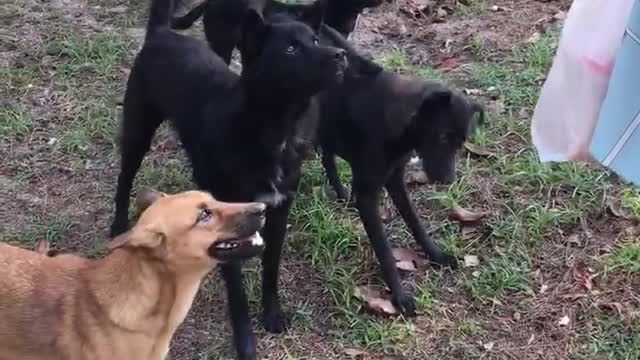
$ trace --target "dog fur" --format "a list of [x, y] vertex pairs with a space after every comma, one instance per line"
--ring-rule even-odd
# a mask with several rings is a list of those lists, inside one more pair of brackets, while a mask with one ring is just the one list
[[[309, 18], [311, 26], [291, 20], [280, 20], [276, 23], [266, 23], [256, 11], [250, 10], [246, 13], [240, 45], [243, 55], [243, 73], [238, 77], [204, 42], [169, 31], [169, 23], [174, 10], [172, 0], [155, 0], [152, 5], [145, 43], [135, 62], [130, 75], [124, 100], [121, 147], [121, 167], [115, 199], [116, 207], [111, 234], [118, 235], [127, 229], [129, 196], [134, 178], [158, 126], [166, 119], [171, 119], [190, 160], [196, 185], [223, 201], [260, 201], [268, 203], [266, 224], [262, 233], [267, 244], [263, 256], [263, 323], [269, 332], [283, 332], [288, 324], [280, 305], [277, 284], [281, 249], [285, 236], [289, 209], [300, 178], [300, 166], [309, 147], [313, 144], [318, 111], [312, 96], [340, 81], [346, 65], [345, 50], [318, 44], [317, 31], [322, 21], [321, 11]], [[255, 344], [239, 264], [230, 263], [220, 267], [226, 283], [236, 350], [240, 359], [255, 359]]]
[[[43, 360], [61, 360], [164, 359], [169, 351], [169, 343], [175, 331], [187, 314], [202, 280], [219, 261], [220, 244], [231, 239], [250, 243], [250, 236], [256, 237], [264, 222], [265, 205], [260, 203], [234, 204], [218, 202], [206, 192], [192, 191], [174, 195], [156, 194], [155, 200], [142, 214], [135, 226], [128, 232], [114, 239], [110, 245], [111, 253], [99, 260], [92, 260], [69, 254], [51, 256], [47, 241], [40, 241], [37, 253], [0, 242], [0, 266], [3, 270], [0, 283], [0, 359]], [[234, 261], [259, 254], [259, 247], [251, 245], [232, 256], [226, 253], [225, 259]]]
[[456, 268], [456, 258], [444, 252], [424, 229], [408, 196], [404, 181], [405, 166], [413, 150], [422, 156], [425, 171], [433, 182], [450, 183], [455, 179], [456, 153], [477, 125], [476, 114], [483, 118], [481, 107], [438, 84], [401, 76], [383, 69], [360, 54], [338, 33], [327, 28], [324, 39], [346, 50], [351, 64], [357, 63], [361, 66], [350, 66], [345, 75], [344, 82], [321, 95], [321, 117], [319, 123], [318, 143], [322, 150], [322, 161], [330, 183], [341, 200], [348, 200], [347, 191], [340, 182], [335, 162], [335, 154], [350, 163], [353, 177], [352, 191], [358, 211], [382, 269], [384, 279], [391, 290], [393, 303], [405, 315], [415, 315], [414, 301], [404, 290], [384, 230], [378, 207], [381, 190], [385, 188], [420, 247], [428, 254], [432, 264]]
[[233, 50], [239, 42], [242, 29], [242, 21], [248, 9], [255, 9], [261, 11], [266, 18], [271, 18], [273, 14], [287, 15], [295, 19], [305, 22], [314, 17], [319, 8], [324, 12], [324, 22], [329, 26], [337, 30], [346, 38], [354, 30], [358, 16], [364, 8], [378, 7], [384, 0], [318, 0], [310, 4], [289, 4], [273, 0], [205, 0], [184, 16], [173, 20], [172, 28], [182, 30], [190, 28], [199, 17], [203, 15], [203, 20], [206, 38], [213, 50], [229, 65]]

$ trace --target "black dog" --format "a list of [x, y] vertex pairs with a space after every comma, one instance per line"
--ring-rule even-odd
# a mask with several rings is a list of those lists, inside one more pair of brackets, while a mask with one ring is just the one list
[[330, 182], [340, 199], [347, 200], [347, 192], [340, 182], [336, 168], [335, 159], [336, 154], [348, 162], [352, 170], [352, 193], [363, 224], [382, 268], [384, 279], [391, 290], [394, 305], [403, 313], [409, 315], [415, 314], [415, 306], [412, 298], [404, 292], [378, 210], [379, 198], [382, 188], [386, 188], [392, 200], [420, 246], [429, 256], [433, 264], [455, 268], [458, 264], [456, 258], [444, 252], [425, 231], [408, 196], [404, 181], [405, 165], [414, 149], [422, 157], [424, 170], [432, 181], [450, 184], [455, 178], [456, 151], [462, 147], [465, 140], [478, 124], [475, 115], [483, 121], [483, 111], [479, 105], [464, 98], [439, 85], [401, 76], [384, 70], [374, 63], [359, 55], [337, 32], [324, 29], [322, 39], [331, 39], [334, 45], [346, 49], [351, 64], [360, 63], [360, 67], [350, 66], [345, 75], [344, 82], [321, 95], [321, 118], [319, 124], [318, 142], [322, 150], [322, 162]]
[[226, 63], [230, 63], [233, 50], [239, 42], [242, 30], [242, 21], [248, 9], [255, 9], [263, 12], [264, 16], [268, 19], [275, 14], [285, 14], [295, 19], [306, 22], [308, 18], [313, 18], [320, 7], [324, 12], [324, 22], [341, 33], [346, 37], [354, 30], [357, 18], [364, 8], [379, 6], [384, 0], [318, 0], [311, 4], [287, 4], [274, 0], [206, 0], [183, 17], [173, 19], [172, 28], [183, 30], [191, 27], [196, 20], [204, 14], [203, 19], [206, 38], [213, 50], [224, 59]]
[[[320, 14], [310, 21], [314, 28], [299, 22], [281, 20], [276, 24], [265, 23], [256, 11], [247, 11], [240, 45], [244, 59], [244, 70], [239, 78], [204, 42], [174, 33], [169, 28], [174, 9], [172, 0], [153, 0], [144, 45], [136, 59], [129, 78], [124, 103], [121, 145], [121, 167], [115, 199], [115, 218], [110, 231], [114, 236], [127, 230], [131, 184], [157, 128], [165, 119], [171, 119], [191, 162], [195, 181], [200, 188], [209, 191], [219, 200], [230, 202], [262, 201], [269, 204], [263, 234], [266, 244], [263, 260], [263, 320], [267, 331], [280, 332], [286, 328], [286, 319], [280, 307], [277, 284], [280, 255], [286, 231], [288, 212], [299, 181], [301, 164], [306, 150], [312, 144], [316, 118], [308, 115], [318, 112], [311, 100], [314, 95], [341, 80], [346, 66], [345, 50], [318, 44], [316, 32], [322, 21]], [[255, 345], [239, 264], [228, 264], [220, 267], [226, 283], [236, 349], [240, 359], [255, 359]]]

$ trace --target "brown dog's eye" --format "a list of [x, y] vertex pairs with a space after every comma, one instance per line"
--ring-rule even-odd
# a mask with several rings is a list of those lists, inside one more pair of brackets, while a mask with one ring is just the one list
[[199, 214], [197, 219], [197, 223], [201, 223], [209, 221], [212, 217], [213, 216], [212, 212], [208, 209], [202, 209]]

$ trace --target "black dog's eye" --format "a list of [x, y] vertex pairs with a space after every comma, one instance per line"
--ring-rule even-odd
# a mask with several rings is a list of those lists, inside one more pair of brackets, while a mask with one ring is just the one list
[[198, 214], [197, 223], [201, 223], [209, 221], [212, 217], [213, 215], [211, 211], [211, 210], [204, 208], [206, 209], [201, 209], [200, 213]]
[[286, 52], [288, 54], [293, 54], [297, 51], [297, 47], [294, 45], [289, 45], [291, 46], [287, 47]]

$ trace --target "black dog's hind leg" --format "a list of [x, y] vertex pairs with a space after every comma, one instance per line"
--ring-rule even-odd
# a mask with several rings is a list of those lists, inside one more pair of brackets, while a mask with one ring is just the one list
[[333, 188], [336, 193], [338, 199], [345, 202], [349, 200], [348, 192], [345, 186], [340, 181], [336, 165], [334, 153], [326, 150], [322, 148], [322, 163], [326, 173], [328, 180], [330, 184]]
[[115, 214], [110, 233], [112, 238], [123, 233], [128, 230], [128, 212], [133, 181], [144, 157], [149, 148], [155, 132], [163, 120], [162, 116], [152, 105], [148, 104], [141, 99], [142, 93], [134, 82], [130, 80], [124, 102], [120, 149], [121, 157], [120, 173], [118, 177], [115, 201]]
[[431, 263], [437, 266], [447, 266], [455, 269], [457, 266], [457, 261], [455, 257], [444, 252], [441, 248], [429, 235], [424, 229], [408, 196], [404, 181], [404, 165], [393, 172], [387, 181], [386, 188], [394, 204], [412, 233], [417, 243], [426, 253], [429, 256]]
[[[416, 316], [414, 299], [406, 293], [401, 283], [400, 275], [396, 267], [392, 252], [384, 232], [384, 227], [379, 212], [379, 198], [380, 190], [371, 188], [362, 188], [358, 179], [354, 178], [354, 187], [351, 192], [355, 192], [356, 199], [356, 206], [368, 237], [372, 245], [377, 258], [380, 264], [384, 280], [391, 290], [392, 296], [392, 301], [397, 310], [408, 316]], [[356, 172], [353, 176], [357, 176]]]
[[281, 308], [278, 290], [278, 274], [282, 249], [286, 234], [286, 230], [288, 217], [293, 195], [291, 195], [285, 202], [274, 208], [268, 208], [266, 216], [266, 222], [262, 233], [266, 246], [263, 256], [263, 273], [262, 294], [263, 316], [263, 323], [266, 330], [273, 333], [280, 333], [285, 331], [288, 325], [288, 320]]
[[227, 289], [228, 304], [233, 331], [233, 338], [238, 360], [252, 360], [256, 359], [256, 339], [253, 333], [250, 321], [248, 300], [244, 291], [242, 278], [241, 265], [237, 263], [227, 263], [220, 266], [220, 270], [225, 282]]

